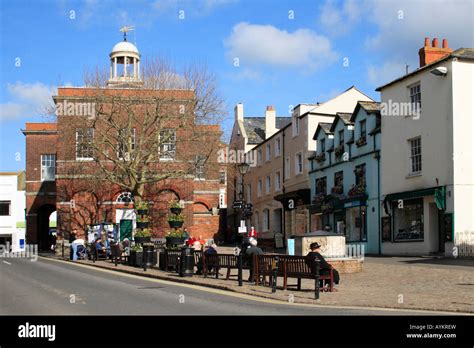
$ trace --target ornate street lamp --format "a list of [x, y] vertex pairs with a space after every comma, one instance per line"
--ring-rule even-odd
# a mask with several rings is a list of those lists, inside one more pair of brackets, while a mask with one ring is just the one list
[[[239, 172], [241, 175], [241, 198], [243, 201], [241, 205], [245, 206], [245, 202], [243, 199], [244, 197], [244, 176], [248, 171], [250, 166], [248, 163], [244, 162], [238, 165]], [[244, 236], [242, 236], [241, 250], [238, 261], [238, 282], [239, 286], [243, 286], [242, 273], [243, 263], [243, 259], [242, 261], [244, 250], [243, 251], [244, 243]]]

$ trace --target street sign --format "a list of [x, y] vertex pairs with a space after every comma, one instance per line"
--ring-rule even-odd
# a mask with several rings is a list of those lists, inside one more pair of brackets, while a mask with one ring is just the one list
[[233, 204], [233, 209], [241, 209], [243, 205], [243, 201], [241, 200], [239, 201], [234, 201]]
[[241, 220], [241, 223], [239, 228], [238, 229], [238, 233], [243, 234], [243, 233], [247, 233], [247, 227], [245, 225], [245, 221], [243, 220]]

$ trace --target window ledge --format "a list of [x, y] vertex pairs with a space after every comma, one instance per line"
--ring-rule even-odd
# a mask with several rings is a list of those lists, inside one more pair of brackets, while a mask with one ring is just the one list
[[406, 179], [417, 177], [418, 177], [422, 176], [422, 172], [418, 172], [416, 173], [411, 173], [407, 175], [406, 174]]
[[95, 159], [91, 158], [76, 158], [76, 161], [81, 161], [79, 162], [84, 161], [92, 161]]

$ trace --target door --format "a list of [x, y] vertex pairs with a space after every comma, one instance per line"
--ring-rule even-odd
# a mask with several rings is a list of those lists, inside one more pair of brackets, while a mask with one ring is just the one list
[[126, 238], [128, 238], [130, 241], [132, 238], [133, 224], [133, 220], [122, 219], [121, 221], [120, 219], [120, 241], [122, 241]]

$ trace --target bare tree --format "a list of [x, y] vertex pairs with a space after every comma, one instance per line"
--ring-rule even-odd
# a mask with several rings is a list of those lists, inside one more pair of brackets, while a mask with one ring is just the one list
[[217, 90], [216, 78], [206, 68], [195, 65], [183, 69], [179, 72], [166, 60], [154, 59], [144, 65], [143, 85], [130, 88], [107, 88], [107, 74], [99, 70], [85, 74], [85, 83], [89, 90], [86, 100], [94, 105], [94, 117], [84, 117], [81, 121], [82, 131], [76, 140], [76, 151], [81, 152], [84, 156], [93, 158], [94, 168], [88, 169], [100, 182], [112, 184], [132, 193], [136, 204], [144, 197], [146, 185], [157, 184], [169, 179], [185, 178], [199, 175], [200, 170], [205, 167], [209, 170], [214, 166], [218, 166], [216, 153], [220, 145], [220, 131], [219, 124], [224, 114], [224, 103]]

